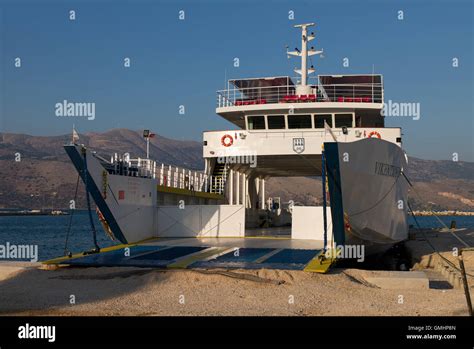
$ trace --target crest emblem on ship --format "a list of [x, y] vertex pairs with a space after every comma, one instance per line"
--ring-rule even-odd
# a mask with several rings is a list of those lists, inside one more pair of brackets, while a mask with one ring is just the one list
[[293, 151], [297, 153], [298, 154], [303, 153], [305, 149], [305, 139], [303, 138], [293, 138]]

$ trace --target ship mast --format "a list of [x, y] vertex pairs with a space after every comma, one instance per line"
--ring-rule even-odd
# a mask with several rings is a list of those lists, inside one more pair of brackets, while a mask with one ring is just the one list
[[308, 36], [307, 28], [310, 27], [315, 26], [315, 23], [306, 23], [293, 26], [296, 28], [301, 28], [301, 51], [296, 48], [295, 47], [295, 51], [287, 51], [288, 57], [292, 56], [296, 56], [301, 57], [301, 69], [295, 69], [295, 72], [301, 75], [301, 81], [297, 88], [297, 94], [311, 94], [311, 86], [307, 85], [308, 74], [314, 73], [315, 71], [312, 65], [308, 70], [307, 63], [307, 58], [311, 56], [323, 53], [323, 50], [316, 51], [312, 46], [309, 50], [307, 46], [309, 41], [316, 39], [314, 34], [312, 31]]

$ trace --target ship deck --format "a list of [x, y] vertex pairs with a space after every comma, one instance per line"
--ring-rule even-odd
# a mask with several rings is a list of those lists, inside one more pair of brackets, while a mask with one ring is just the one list
[[282, 234], [286, 231], [282, 230], [279, 236], [264, 236], [265, 232], [259, 236], [212, 238], [156, 238], [133, 244], [123, 244], [102, 249], [99, 253], [87, 254], [76, 254], [69, 257], [61, 257], [42, 262], [47, 265], [93, 267], [115, 267], [120, 266], [168, 269], [268, 269], [297, 270], [325, 273], [331, 264], [329, 260], [322, 261], [319, 256], [322, 252], [321, 242], [312, 240], [294, 240]]

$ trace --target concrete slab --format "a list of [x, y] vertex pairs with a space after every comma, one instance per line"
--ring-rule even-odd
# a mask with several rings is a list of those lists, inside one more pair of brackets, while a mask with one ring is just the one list
[[429, 289], [429, 278], [424, 272], [420, 271], [366, 271], [363, 275], [364, 280], [373, 285], [380, 288], [385, 289]]

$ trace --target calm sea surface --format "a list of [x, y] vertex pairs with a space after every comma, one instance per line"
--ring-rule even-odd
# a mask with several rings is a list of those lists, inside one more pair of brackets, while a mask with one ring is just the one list
[[[56, 257], [63, 255], [68, 224], [71, 216], [0, 216], [0, 245], [11, 244], [20, 245], [29, 244], [38, 245], [38, 255], [40, 261]], [[92, 235], [88, 216], [86, 211], [77, 211], [73, 217], [73, 222], [68, 244], [69, 248], [73, 253], [91, 249], [93, 248]], [[440, 218], [448, 227], [451, 221], [455, 220], [458, 228], [474, 228], [474, 216], [445, 216]], [[98, 242], [100, 247], [105, 247], [113, 245], [117, 243], [110, 240], [104, 233], [94, 211], [93, 215], [97, 233]], [[417, 217], [419, 224], [424, 228], [440, 228], [442, 227], [438, 220], [434, 217]], [[409, 223], [414, 224], [413, 218], [410, 216]]]

